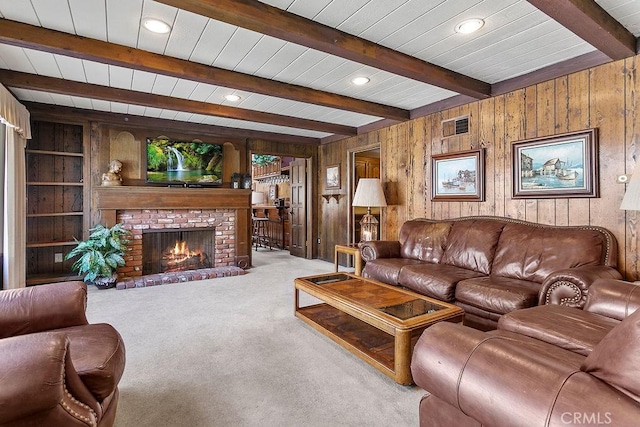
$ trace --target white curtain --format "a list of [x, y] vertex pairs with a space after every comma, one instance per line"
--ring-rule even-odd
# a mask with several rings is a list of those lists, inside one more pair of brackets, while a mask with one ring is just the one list
[[12, 289], [26, 286], [26, 265], [25, 261], [26, 253], [26, 181], [25, 154], [26, 140], [31, 138], [30, 119], [29, 113], [25, 107], [17, 101], [5, 87], [0, 84], [0, 121], [5, 125], [4, 164], [4, 173], [2, 177], [2, 184], [4, 191], [4, 199], [2, 232], [3, 262], [2, 268], [3, 272], [2, 285], [4, 289]]

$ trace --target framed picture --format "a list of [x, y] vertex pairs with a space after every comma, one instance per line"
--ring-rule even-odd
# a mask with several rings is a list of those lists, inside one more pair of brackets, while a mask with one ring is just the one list
[[437, 155], [432, 155], [432, 164], [431, 195], [433, 201], [484, 201], [484, 149], [476, 149], [467, 151], [450, 153]]
[[512, 148], [513, 198], [559, 198], [598, 197], [598, 154], [597, 128], [583, 131], [521, 141], [513, 143]]
[[340, 189], [340, 165], [340, 164], [327, 166], [326, 171], [326, 182], [325, 189]]
[[269, 188], [268, 197], [270, 202], [275, 202], [278, 197], [278, 186], [276, 185], [270, 185]]

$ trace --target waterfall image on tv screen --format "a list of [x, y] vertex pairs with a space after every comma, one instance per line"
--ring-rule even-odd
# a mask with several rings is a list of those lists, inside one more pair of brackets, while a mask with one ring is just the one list
[[220, 185], [222, 181], [223, 150], [221, 145], [196, 142], [178, 141], [167, 139], [147, 138], [147, 170], [146, 181], [150, 183], [179, 183], [209, 185]]

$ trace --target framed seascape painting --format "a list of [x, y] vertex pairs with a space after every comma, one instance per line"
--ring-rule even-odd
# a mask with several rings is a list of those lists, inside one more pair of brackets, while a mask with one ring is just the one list
[[435, 155], [432, 156], [432, 177], [431, 181], [432, 197], [433, 201], [484, 201], [484, 149], [476, 149], [467, 151]]
[[521, 141], [513, 143], [512, 150], [513, 189], [512, 194], [513, 198], [559, 198], [598, 197], [598, 154], [597, 128], [583, 131]]
[[335, 165], [327, 166], [326, 170], [326, 174], [325, 189], [340, 189], [340, 164]]

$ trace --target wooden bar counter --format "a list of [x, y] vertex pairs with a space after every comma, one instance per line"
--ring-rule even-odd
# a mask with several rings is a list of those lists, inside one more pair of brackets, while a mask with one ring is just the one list
[[289, 219], [289, 206], [278, 207], [271, 205], [252, 205], [252, 211], [253, 217], [260, 218], [268, 218], [269, 220], [266, 231], [267, 237], [273, 246], [283, 249], [289, 249], [289, 243], [290, 226]]

